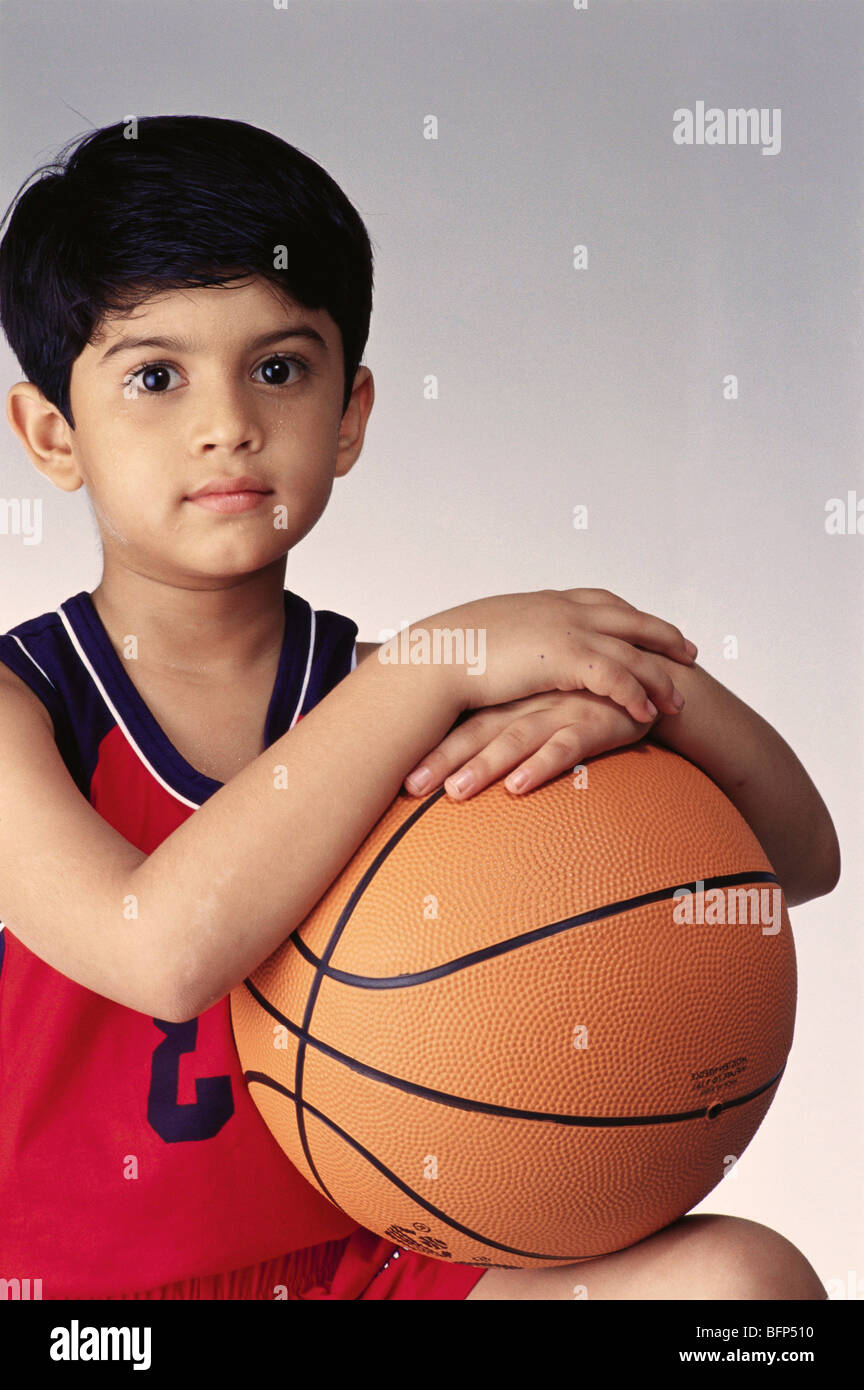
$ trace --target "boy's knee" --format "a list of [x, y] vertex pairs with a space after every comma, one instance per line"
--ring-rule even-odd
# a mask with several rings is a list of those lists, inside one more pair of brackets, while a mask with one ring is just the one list
[[485, 1299], [573, 1299], [583, 1287], [589, 1300], [823, 1300], [828, 1295], [809, 1262], [789, 1240], [770, 1228], [748, 1219], [708, 1213], [683, 1217], [666, 1228], [625, 1249], [565, 1267], [524, 1270], [489, 1270], [467, 1297]]
[[680, 1272], [686, 1276], [694, 1291], [670, 1296], [724, 1300], [822, 1300], [827, 1298], [827, 1292], [807, 1259], [793, 1243], [776, 1231], [757, 1222], [737, 1217], [705, 1214], [683, 1218], [661, 1234], [673, 1237], [681, 1253]]

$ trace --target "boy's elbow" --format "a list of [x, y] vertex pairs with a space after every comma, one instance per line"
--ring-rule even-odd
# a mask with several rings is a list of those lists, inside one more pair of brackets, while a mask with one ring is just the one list
[[835, 838], [832, 845], [830, 843], [826, 851], [807, 877], [794, 887], [784, 887], [784, 896], [788, 907], [790, 908], [829, 894], [835, 889], [841, 874], [841, 862], [839, 846]]
[[165, 1004], [165, 1010], [160, 1016], [164, 1021], [179, 1024], [186, 1023], [200, 1016], [205, 1010], [206, 1006], [201, 1004], [197, 998], [189, 991], [181, 991], [170, 987], [162, 993]]
[[827, 895], [833, 891], [840, 879], [842, 867], [839, 844], [835, 836], [826, 856], [826, 863], [823, 880], [823, 884], [817, 896]]
[[165, 1011], [160, 1016], [167, 1022], [182, 1024], [197, 1018], [224, 996], [223, 977], [212, 951], [208, 951], [205, 942], [209, 939], [196, 922], [186, 939], [162, 935], [161, 940], [169, 943], [163, 954], [159, 992]]
[[164, 969], [150, 968], [152, 963], [140, 961], [132, 963], [132, 970], [128, 961], [123, 965], [124, 975], [111, 986], [102, 988], [98, 983], [91, 986], [106, 998], [137, 1013], [169, 1023], [183, 1023], [198, 1015], [192, 1011], [190, 995], [183, 995], [177, 990], [175, 980], [166, 978]]
[[157, 1016], [166, 1022], [179, 1024], [188, 1022], [197, 1017], [204, 1011], [200, 1004], [198, 992], [191, 986], [187, 972], [181, 971], [175, 967], [165, 979], [164, 975], [157, 995], [163, 1008]]
[[172, 1000], [159, 1016], [163, 1021], [174, 1024], [181, 1024], [186, 1023], [197, 1017], [199, 1012], [187, 1003], [180, 1004]]
[[826, 829], [826, 839], [820, 859], [821, 871], [819, 877], [819, 886], [814, 896], [823, 896], [832, 892], [839, 881], [842, 868], [840, 846], [833, 823], [829, 817]]
[[206, 981], [197, 981], [188, 971], [178, 971], [162, 993], [169, 1011], [161, 1015], [167, 1022], [185, 1023], [197, 1018], [221, 1000], [228, 991], [221, 984], [217, 986], [211, 978]]

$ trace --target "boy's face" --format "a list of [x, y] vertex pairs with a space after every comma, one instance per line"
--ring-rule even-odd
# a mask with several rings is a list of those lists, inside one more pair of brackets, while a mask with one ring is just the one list
[[[65, 429], [65, 458], [60, 473], [44, 468], [65, 489], [86, 485], [102, 536], [105, 557], [162, 580], [229, 577], [252, 573], [280, 559], [312, 529], [326, 506], [335, 476], [346, 473], [359, 454], [374, 391], [368, 367], [359, 368], [351, 401], [342, 417], [343, 363], [340, 331], [327, 312], [290, 304], [264, 279], [248, 277], [231, 285], [163, 292], [127, 316], [112, 316], [76, 360], [71, 373], [70, 398], [75, 430]], [[189, 499], [190, 495], [215, 480], [236, 479], [246, 475], [267, 491], [256, 504], [241, 510], [217, 510]], [[181, 338], [182, 345], [126, 344], [125, 339]], [[296, 334], [301, 326], [321, 337]]]

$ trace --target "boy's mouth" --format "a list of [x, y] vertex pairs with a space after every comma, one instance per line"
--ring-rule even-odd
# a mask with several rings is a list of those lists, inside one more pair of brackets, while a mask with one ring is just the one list
[[261, 504], [264, 497], [271, 494], [273, 490], [251, 476], [244, 475], [237, 478], [216, 478], [209, 481], [185, 499], [207, 509], [222, 512], [240, 512], [253, 509]]

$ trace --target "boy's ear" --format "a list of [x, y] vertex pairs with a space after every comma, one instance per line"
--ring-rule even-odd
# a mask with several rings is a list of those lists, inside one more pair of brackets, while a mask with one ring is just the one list
[[35, 385], [26, 381], [13, 384], [7, 395], [6, 414], [9, 425], [22, 444], [35, 467], [62, 490], [73, 492], [82, 486], [83, 478], [77, 466], [69, 440], [69, 426], [59, 410], [46, 399]]
[[351, 468], [362, 450], [366, 426], [374, 401], [374, 381], [370, 368], [360, 365], [355, 375], [352, 393], [339, 426], [336, 467], [334, 471], [335, 476], [344, 476]]

